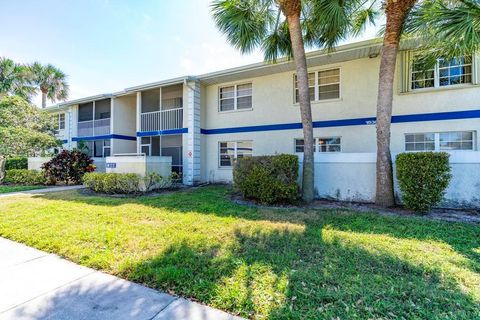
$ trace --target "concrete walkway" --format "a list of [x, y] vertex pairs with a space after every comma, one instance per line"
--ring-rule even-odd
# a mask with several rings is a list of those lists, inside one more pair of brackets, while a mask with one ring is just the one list
[[92, 320], [97, 319], [150, 319], [154, 320], [167, 319], [184, 319], [201, 320], [212, 319], [225, 320], [242, 319], [220, 311], [180, 298], [175, 297], [92, 269], [80, 266], [55, 256], [0, 237], [0, 320], [13, 319], [67, 319], [71, 320], [78, 319]]
[[36, 189], [23, 191], [15, 192], [0, 194], [0, 198], [5, 197], [16, 196], [24, 194], [40, 195], [46, 193], [65, 191], [71, 190], [82, 189], [86, 187], [82, 185], [76, 185], [74, 186], [54, 186], [40, 189]]

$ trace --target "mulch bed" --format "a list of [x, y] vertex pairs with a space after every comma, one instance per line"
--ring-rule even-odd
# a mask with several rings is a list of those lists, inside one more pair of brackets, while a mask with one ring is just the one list
[[243, 199], [239, 194], [231, 194], [230, 199], [235, 203], [259, 208], [282, 209], [327, 209], [350, 210], [365, 212], [376, 212], [382, 215], [391, 216], [418, 217], [433, 220], [438, 220], [456, 222], [462, 222], [480, 224], [480, 209], [462, 209], [436, 208], [427, 214], [418, 214], [408, 210], [400, 206], [386, 209], [371, 203], [348, 202], [325, 199], [316, 200], [309, 204], [287, 205], [272, 205], [272, 206], [260, 204], [254, 201]]

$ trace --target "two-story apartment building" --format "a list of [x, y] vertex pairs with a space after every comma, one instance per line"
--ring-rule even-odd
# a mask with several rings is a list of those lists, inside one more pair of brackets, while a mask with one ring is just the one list
[[[91, 154], [100, 165], [102, 157], [125, 154], [144, 154], [148, 156], [172, 156], [172, 170], [182, 173], [184, 183], [191, 184], [202, 182], [227, 182], [232, 180], [232, 166], [234, 159], [246, 156], [285, 153], [302, 154], [303, 142], [293, 61], [282, 61], [276, 64], [261, 63], [195, 76], [187, 76], [130, 88], [114, 93], [86, 98], [59, 104], [48, 109], [59, 116], [59, 137], [64, 140], [64, 148], [73, 148], [80, 140], [87, 144]], [[340, 46], [332, 53], [316, 51], [307, 54], [315, 140], [316, 164], [316, 185], [318, 195], [350, 200], [369, 200], [374, 192], [374, 166], [376, 145], [375, 116], [378, 80], [380, 42], [372, 40]], [[461, 174], [467, 164], [480, 170], [477, 133], [480, 127], [480, 55], [476, 54], [447, 61], [440, 59], [434, 69], [420, 72], [414, 61], [413, 50], [404, 46], [398, 57], [392, 119], [392, 153], [427, 150], [452, 152], [452, 163], [462, 163]], [[457, 182], [461, 184], [475, 178], [470, 175]], [[347, 186], [354, 178], [359, 179], [354, 187]], [[451, 196], [461, 202], [468, 201], [459, 196]]]

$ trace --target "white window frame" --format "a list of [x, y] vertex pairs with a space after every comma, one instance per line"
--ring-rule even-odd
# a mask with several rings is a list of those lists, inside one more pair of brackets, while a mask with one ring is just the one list
[[[469, 64], [463, 64], [460, 66], [470, 66], [471, 70], [470, 77], [471, 80], [472, 81], [458, 84], [452, 84], [440, 86], [440, 69], [446, 69], [444, 68], [440, 68], [440, 63], [438, 58], [433, 69], [434, 75], [433, 73], [434, 87], [415, 88], [413, 87], [414, 83], [413, 76], [414, 72], [414, 60], [411, 64], [409, 72], [409, 83], [410, 87], [409, 90], [413, 91], [417, 91], [437, 89], [448, 88], [472, 85], [474, 80], [474, 63], [473, 59], [475, 58], [474, 55], [466, 55], [465, 57], [470, 57], [471, 61]], [[466, 75], [468, 74], [463, 74]]]
[[252, 149], [251, 156], [253, 156], [253, 140], [237, 140], [235, 141], [219, 141], [218, 144], [218, 167], [221, 169], [230, 169], [233, 167], [232, 165], [228, 166], [222, 166], [221, 163], [221, 155], [222, 157], [221, 148], [221, 143], [234, 143], [234, 159], [236, 160], [238, 156], [238, 143], [246, 142], [250, 142], [252, 146]]
[[[106, 155], [105, 150], [108, 149], [109, 149], [110, 156], [112, 155], [111, 152], [111, 147], [112, 143], [111, 139], [104, 139], [103, 142], [102, 155], [105, 159]], [[106, 141], [109, 141], [109, 145], [107, 146], [105, 145]]]
[[[144, 147], [148, 147], [148, 153], [146, 153], [146, 156], [150, 156], [151, 154], [151, 147], [152, 141], [150, 136], [148, 137], [141, 137], [140, 140], [140, 152], [142, 152], [142, 148]], [[142, 144], [141, 142], [142, 138], [147, 138], [149, 139], [149, 143], [144, 143]]]
[[[65, 112], [64, 114], [63, 112], [58, 114], [58, 130], [65, 130], [66, 124], [66, 117]], [[63, 115], [63, 122], [61, 119]], [[63, 127], [62, 128], [61, 123], [63, 123]]]
[[[308, 74], [313, 72], [315, 76], [314, 99], [310, 101], [316, 103], [337, 101], [342, 99], [342, 69], [339, 65], [335, 67], [332, 67], [313, 70], [308, 70]], [[332, 70], [338, 70], [339, 74], [339, 82], [330, 84], [327, 85], [338, 84], [339, 88], [339, 95], [337, 98], [323, 99], [319, 99], [320, 92], [319, 87], [319, 72], [331, 71]], [[296, 73], [293, 76], [293, 99], [294, 105], [299, 105], [299, 103], [296, 99], [296, 89], [297, 91], [296, 82]], [[309, 88], [310, 90], [310, 85]]]
[[[477, 135], [475, 130], [457, 130], [453, 131], [449, 131], [427, 132], [419, 132], [411, 133], [413, 132], [405, 133], [404, 136], [404, 148], [405, 152], [430, 152], [428, 151], [435, 152], [469, 152], [476, 151], [477, 149]], [[447, 150], [441, 149], [440, 144], [440, 134], [445, 133], [453, 133], [456, 132], [471, 132], [472, 134], [472, 149], [470, 150]], [[435, 144], [434, 150], [406, 150], [406, 136], [409, 135], [415, 135], [418, 134], [434, 134], [434, 146]]]
[[[314, 140], [314, 153], [341, 153], [343, 148], [342, 145], [342, 136], [328, 136], [324, 137], [315, 137]], [[320, 151], [320, 149], [319, 140], [324, 139], [336, 139], [336, 138], [340, 139], [340, 145], [339, 143], [340, 149], [340, 151]], [[303, 136], [302, 138], [295, 138], [294, 141], [294, 153], [298, 153], [297, 154], [302, 153], [304, 152], [297, 152], [296, 149], [296, 141], [299, 140], [304, 140]]]
[[[253, 110], [253, 82], [242, 82], [244, 83], [231, 84], [227, 85], [223, 85], [218, 88], [218, 112], [221, 113], [225, 113], [243, 111], [249, 111]], [[237, 101], [239, 97], [238, 94], [238, 86], [247, 85], [251, 85], [252, 94], [251, 92], [252, 105], [250, 108], [246, 108], [238, 109], [237, 106]], [[222, 100], [226, 100], [229, 99], [233, 99], [234, 101], [234, 109], [232, 110], [221, 110], [221, 102]], [[233, 94], [234, 92], [234, 94], [233, 98], [226, 98], [222, 99], [221, 96], [221, 89], [226, 88], [228, 87], [234, 87]], [[249, 97], [247, 96], [239, 96], [242, 97]]]

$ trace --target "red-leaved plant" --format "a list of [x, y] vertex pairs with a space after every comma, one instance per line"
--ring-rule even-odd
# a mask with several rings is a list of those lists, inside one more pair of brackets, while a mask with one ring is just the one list
[[41, 165], [46, 177], [53, 182], [62, 181], [67, 185], [71, 183], [76, 184], [81, 184], [83, 175], [88, 172], [94, 172], [96, 167], [93, 164], [93, 160], [85, 153], [79, 150], [67, 151], [69, 150], [63, 150], [49, 161]]

